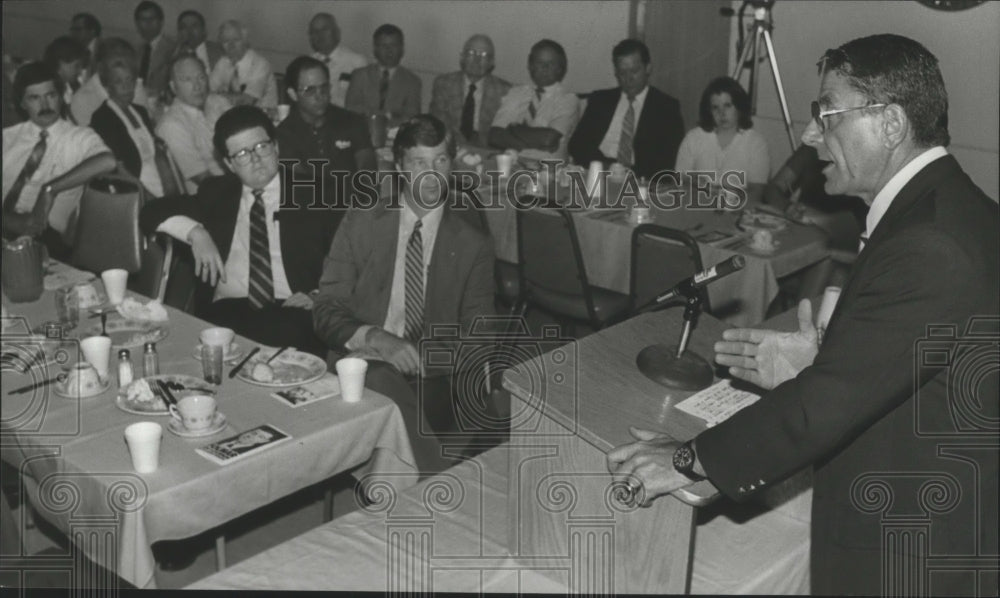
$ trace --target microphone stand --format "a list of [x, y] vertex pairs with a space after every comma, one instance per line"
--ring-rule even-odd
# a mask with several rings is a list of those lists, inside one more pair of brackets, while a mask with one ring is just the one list
[[714, 379], [713, 369], [708, 361], [696, 353], [686, 350], [692, 331], [702, 310], [701, 294], [697, 289], [685, 294], [685, 308], [683, 316], [684, 323], [679, 342], [676, 347], [659, 344], [650, 345], [641, 350], [636, 358], [636, 363], [641, 373], [656, 382], [669, 388], [695, 391], [708, 387]]

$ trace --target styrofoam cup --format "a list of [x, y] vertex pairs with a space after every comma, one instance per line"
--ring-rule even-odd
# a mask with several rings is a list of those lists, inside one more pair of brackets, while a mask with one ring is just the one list
[[104, 284], [109, 304], [116, 305], [121, 304], [124, 299], [128, 275], [127, 271], [123, 269], [109, 269], [101, 273], [101, 277]]
[[80, 341], [80, 347], [86, 361], [92, 365], [97, 371], [102, 380], [106, 380], [108, 375], [110, 356], [112, 343], [110, 337], [104, 336], [89, 336]]
[[364, 386], [366, 373], [368, 366], [367, 361], [361, 358], [347, 357], [337, 361], [335, 365], [340, 384], [342, 397], [345, 402], [359, 402], [362, 397]]
[[138, 473], [152, 473], [158, 469], [159, 459], [159, 451], [162, 434], [162, 428], [160, 424], [153, 422], [140, 422], [129, 425], [125, 430], [124, 435], [131, 457], [134, 469]]

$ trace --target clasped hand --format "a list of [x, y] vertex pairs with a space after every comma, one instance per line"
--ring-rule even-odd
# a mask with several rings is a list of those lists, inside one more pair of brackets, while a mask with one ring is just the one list
[[366, 345], [380, 355], [382, 359], [394, 366], [405, 376], [421, 374], [421, 365], [419, 353], [413, 344], [380, 328], [375, 327], [370, 330], [366, 338]]

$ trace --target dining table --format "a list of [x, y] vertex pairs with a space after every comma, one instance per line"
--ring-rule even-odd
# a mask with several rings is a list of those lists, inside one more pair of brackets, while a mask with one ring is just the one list
[[[156, 588], [154, 542], [182, 539], [213, 530], [224, 551], [224, 524], [311, 485], [321, 483], [344, 471], [374, 479], [390, 479], [397, 488], [417, 484], [418, 474], [403, 420], [393, 400], [365, 388], [361, 401], [348, 404], [338, 395], [295, 407], [273, 396], [276, 389], [249, 382], [245, 376], [223, 377], [219, 385], [208, 385], [227, 424], [213, 436], [191, 438], [171, 432], [169, 414], [135, 414], [122, 409], [115, 380], [117, 349], [111, 357], [110, 388], [89, 398], [66, 398], [54, 392], [51, 383], [21, 394], [10, 391], [57, 376], [62, 368], [82, 359], [78, 338], [101, 332], [98, 320], [82, 309], [78, 325], [63, 335], [64, 354], [48, 365], [36, 363], [23, 372], [4, 359], [0, 408], [0, 458], [20, 472], [21, 489], [36, 513], [66, 535], [87, 557], [139, 588]], [[37, 300], [23, 303], [4, 302], [3, 339], [4, 353], [31, 353], [45, 323], [55, 319], [54, 287], [95, 278], [91, 275], [57, 262], [49, 264], [45, 290]], [[148, 329], [156, 339], [160, 373], [202, 377], [202, 365], [196, 357], [200, 331], [212, 325], [167, 306], [168, 319]], [[221, 465], [195, 451], [204, 446], [242, 433], [263, 424], [277, 429], [291, 438], [245, 458]], [[141, 420], [159, 422], [163, 428], [158, 467], [153, 473], [136, 473], [123, 435], [126, 427]], [[142, 376], [142, 344], [130, 351], [137, 378]], [[246, 353], [256, 344], [238, 334], [235, 341]], [[128, 320], [112, 312], [107, 327]], [[89, 281], [103, 297], [103, 285], [97, 279]], [[142, 303], [149, 300], [129, 292], [128, 296]]]

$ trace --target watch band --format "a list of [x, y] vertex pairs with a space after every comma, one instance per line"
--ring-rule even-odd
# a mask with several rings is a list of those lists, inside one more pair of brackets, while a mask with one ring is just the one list
[[691, 440], [680, 445], [673, 454], [672, 461], [675, 470], [694, 482], [702, 481], [706, 478], [695, 472], [693, 468], [696, 460], [696, 454]]

